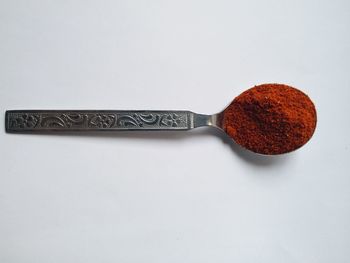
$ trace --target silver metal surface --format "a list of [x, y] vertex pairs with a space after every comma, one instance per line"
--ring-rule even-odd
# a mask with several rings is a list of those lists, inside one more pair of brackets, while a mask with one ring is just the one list
[[156, 111], [134, 110], [130, 111], [124, 110], [12, 110], [6, 111], [5, 120], [6, 131], [10, 133], [39, 132], [46, 132], [55, 131], [59, 132], [70, 131], [120, 131], [131, 130], [135, 131], [140, 130], [189, 130], [197, 127], [206, 126], [220, 127], [219, 118], [220, 114], [209, 115], [197, 114], [190, 111]]

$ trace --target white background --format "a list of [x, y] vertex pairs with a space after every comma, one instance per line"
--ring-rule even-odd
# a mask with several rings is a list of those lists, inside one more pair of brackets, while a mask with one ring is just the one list
[[[332, 263], [349, 262], [350, 252], [350, 136], [350, 52], [350, 4], [347, 0], [311, 1], [306, 0], [286, 1], [275, 0], [257, 1], [36, 1], [0, 0], [0, 9], [0, 175], [0, 262], [43, 262], [283, 262]], [[285, 83], [303, 89], [314, 101], [318, 111], [318, 125], [315, 135], [309, 143], [296, 152], [276, 157], [261, 157], [242, 150], [218, 132], [204, 129], [180, 133], [127, 133], [111, 135], [26, 135], [4, 134], [4, 111], [10, 109], [184, 109], [207, 114], [218, 112], [242, 91], [255, 85], [269, 82]]]

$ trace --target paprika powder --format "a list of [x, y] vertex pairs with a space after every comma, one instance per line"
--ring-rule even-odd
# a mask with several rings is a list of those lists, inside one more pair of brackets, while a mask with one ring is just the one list
[[268, 155], [272, 155], [286, 153], [295, 150], [303, 145], [310, 139], [314, 132], [317, 119], [315, 106], [308, 96], [298, 89], [282, 84], [263, 84], [252, 88], [244, 92], [233, 100], [233, 102], [223, 111], [222, 120], [222, 125], [224, 130], [238, 144], [254, 152]]

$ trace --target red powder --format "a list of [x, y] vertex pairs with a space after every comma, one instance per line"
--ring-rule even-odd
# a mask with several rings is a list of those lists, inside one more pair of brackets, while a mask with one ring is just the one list
[[289, 86], [280, 84], [263, 84], [252, 88], [244, 92], [240, 95], [224, 110], [222, 122], [223, 128], [228, 135], [235, 140], [235, 142], [252, 151], [258, 153], [270, 155], [286, 153], [294, 150], [302, 146], [310, 139], [314, 132], [317, 120], [315, 107], [309, 97], [301, 91]]

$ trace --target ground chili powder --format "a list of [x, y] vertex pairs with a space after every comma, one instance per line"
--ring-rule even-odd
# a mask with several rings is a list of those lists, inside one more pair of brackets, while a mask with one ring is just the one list
[[281, 84], [263, 84], [252, 88], [244, 92], [233, 100], [233, 101], [223, 112], [222, 121], [222, 125], [226, 133], [237, 143], [253, 152], [270, 155], [286, 153], [294, 150], [302, 146], [310, 139], [314, 132], [317, 120], [315, 106], [307, 95], [299, 90], [289, 86]]

